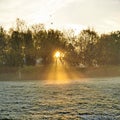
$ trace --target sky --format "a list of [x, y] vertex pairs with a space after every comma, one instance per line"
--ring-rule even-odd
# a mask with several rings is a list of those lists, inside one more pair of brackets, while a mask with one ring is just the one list
[[19, 19], [25, 20], [28, 25], [36, 24], [41, 23], [46, 24], [44, 25], [48, 28], [69, 29], [72, 29], [78, 32], [83, 29], [89, 28], [87, 27], [94, 28], [96, 32], [103, 33], [119, 30], [120, 30], [120, 0], [0, 0], [0, 25], [6, 28], [7, 29], [14, 26], [16, 19], [17, 18], [21, 18]]

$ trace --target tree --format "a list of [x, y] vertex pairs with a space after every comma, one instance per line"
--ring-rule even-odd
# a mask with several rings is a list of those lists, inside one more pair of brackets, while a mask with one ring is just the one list
[[100, 40], [97, 44], [98, 51], [97, 49], [98, 52], [99, 50], [99, 58], [98, 60], [99, 64], [120, 64], [120, 31], [115, 31], [117, 32], [113, 32], [109, 34], [105, 34], [101, 35]]
[[42, 42], [45, 38], [46, 40], [47, 35], [47, 31], [44, 29], [44, 25], [43, 24], [40, 24], [32, 26], [33, 36], [33, 44], [35, 48], [35, 53], [34, 54], [36, 55], [36, 59], [39, 59], [41, 57], [40, 54], [41, 40]]
[[21, 38], [21, 34], [17, 31], [13, 31], [11, 37], [10, 43], [11, 47], [11, 52], [10, 50], [11, 54], [10, 52], [11, 64], [13, 66], [22, 66], [23, 64], [23, 58], [21, 52], [22, 54], [22, 50], [23, 40]]
[[53, 60], [53, 55], [54, 51], [58, 50], [63, 51], [64, 49], [64, 37], [63, 33], [59, 32], [61, 31], [55, 30], [49, 29], [51, 30], [46, 31], [48, 32], [45, 31], [43, 36], [41, 37], [40, 42], [40, 56], [42, 57], [45, 64], [47, 63], [51, 63]]
[[93, 30], [89, 29], [88, 29], [81, 31], [80, 35], [79, 33], [78, 41], [77, 43], [79, 52], [79, 56], [81, 56], [80, 59], [81, 59], [80, 61], [84, 64], [92, 65], [93, 61], [94, 61], [96, 60], [98, 56], [97, 55], [97, 51], [95, 50], [96, 48], [96, 43], [98, 42], [99, 38], [98, 34]]
[[66, 46], [67, 50], [66, 48], [66, 54], [65, 59], [70, 65], [74, 65], [74, 66], [79, 64], [79, 58], [77, 57], [79, 57], [77, 52], [75, 51], [75, 47], [70, 43]]
[[16, 22], [15, 31], [22, 32], [28, 31], [27, 30], [27, 24], [26, 26], [25, 21], [18, 18], [17, 17]]
[[5, 52], [6, 42], [6, 34], [4, 29], [2, 28], [4, 27], [0, 27], [0, 64], [3, 64], [4, 62], [3, 57], [4, 59], [4, 55], [6, 51]]
[[36, 57], [35, 50], [34, 41], [32, 37], [32, 32], [28, 29], [26, 33], [24, 33], [24, 57], [26, 61], [26, 65], [35, 65], [36, 61]]

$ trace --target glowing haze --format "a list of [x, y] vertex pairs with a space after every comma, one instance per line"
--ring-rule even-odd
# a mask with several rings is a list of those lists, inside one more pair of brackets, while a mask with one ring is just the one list
[[25, 20], [27, 24], [44, 23], [48, 28], [51, 27], [60, 29], [67, 28], [72, 28], [77, 31], [81, 30], [88, 27], [94, 27], [96, 31], [104, 33], [104, 32], [108, 32], [118, 30], [120, 29], [120, 0], [0, 0], [0, 25], [1, 25], [6, 28], [12, 27], [14, 25], [16, 18], [19, 18]]

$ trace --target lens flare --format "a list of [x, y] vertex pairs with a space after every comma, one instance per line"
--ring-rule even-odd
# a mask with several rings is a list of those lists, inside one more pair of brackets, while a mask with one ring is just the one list
[[55, 57], [58, 58], [60, 57], [60, 52], [58, 50], [55, 54]]

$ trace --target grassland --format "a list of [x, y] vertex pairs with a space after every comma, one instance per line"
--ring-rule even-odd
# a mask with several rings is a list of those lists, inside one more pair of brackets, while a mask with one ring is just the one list
[[[6, 67], [0, 67], [0, 80], [20, 80], [18, 79], [25, 80], [43, 80], [47, 79], [48, 73], [52, 73], [53, 76], [55, 73], [56, 68], [54, 66], [51, 70], [51, 66], [45, 66], [41, 65], [39, 66], [23, 66], [25, 67], [18, 69], [20, 68]], [[120, 76], [120, 64], [119, 66], [115, 66], [111, 65], [112, 66], [101, 66], [96, 68], [96, 67], [80, 68], [67, 67], [63, 68], [66, 70], [61, 69], [62, 72], [67, 72], [68, 76], [69, 75], [75, 74], [73, 75], [78, 77], [75, 77], [78, 79], [82, 77], [86, 78], [103, 77], [116, 77]], [[58, 71], [59, 73], [59, 68]]]

